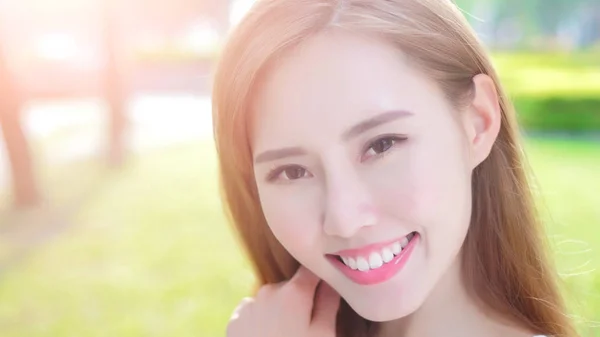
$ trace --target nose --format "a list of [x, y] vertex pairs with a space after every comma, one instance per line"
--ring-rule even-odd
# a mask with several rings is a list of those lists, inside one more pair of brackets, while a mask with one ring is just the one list
[[323, 220], [323, 230], [327, 235], [348, 238], [353, 236], [362, 228], [375, 225], [378, 220], [372, 196], [369, 192], [368, 185], [360, 176], [356, 171], [350, 168], [346, 168], [342, 170], [338, 169], [335, 173], [330, 173], [327, 180], [325, 194], [326, 192]]

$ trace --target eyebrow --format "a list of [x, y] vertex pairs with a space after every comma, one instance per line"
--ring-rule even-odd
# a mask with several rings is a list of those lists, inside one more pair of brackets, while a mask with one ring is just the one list
[[[413, 115], [411, 112], [404, 110], [393, 110], [391, 111], [387, 111], [360, 122], [357, 124], [351, 127], [342, 134], [342, 138], [344, 141], [348, 141], [371, 129], [396, 120], [405, 117]], [[255, 163], [257, 164], [281, 159], [289, 157], [306, 155], [308, 153], [305, 149], [298, 147], [288, 147], [284, 148], [264, 151], [255, 157]]]
[[342, 135], [342, 139], [345, 141], [352, 139], [369, 130], [379, 126], [396, 120], [405, 117], [413, 115], [410, 111], [402, 110], [395, 110], [391, 111], [387, 111], [365, 120], [353, 126], [346, 131]]
[[282, 159], [287, 157], [300, 156], [308, 154], [305, 150], [299, 147], [287, 147], [289, 148], [284, 148], [272, 150], [265, 151], [255, 157], [255, 164]]

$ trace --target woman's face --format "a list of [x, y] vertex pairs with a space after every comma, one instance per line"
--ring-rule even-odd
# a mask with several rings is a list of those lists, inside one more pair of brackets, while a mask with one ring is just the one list
[[253, 105], [252, 145], [256, 181], [263, 210], [272, 232], [293, 257], [333, 287], [359, 315], [374, 321], [387, 321], [405, 316], [416, 310], [456, 260], [468, 229], [471, 210], [471, 153], [462, 118], [454, 111], [437, 86], [405, 61], [401, 53], [382, 42], [331, 31], [312, 38], [280, 60], [271, 70], [262, 85]]

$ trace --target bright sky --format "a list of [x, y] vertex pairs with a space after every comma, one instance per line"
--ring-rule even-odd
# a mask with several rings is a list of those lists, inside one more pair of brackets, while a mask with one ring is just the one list
[[232, 7], [230, 11], [230, 23], [232, 26], [237, 24], [243, 17], [251, 7], [255, 0], [236, 0], [232, 2]]

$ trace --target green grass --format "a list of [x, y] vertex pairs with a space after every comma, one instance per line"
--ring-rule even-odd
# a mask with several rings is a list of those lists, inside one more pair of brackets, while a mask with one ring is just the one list
[[[72, 218], [73, 226], [58, 239], [40, 248], [24, 263], [9, 271], [0, 282], [0, 330], [4, 336], [222, 336], [224, 324], [236, 304], [254, 282], [224, 220], [216, 191], [214, 157], [208, 146], [196, 144], [134, 160], [123, 172], [103, 176], [95, 175], [102, 183], [95, 183], [95, 192]], [[78, 172], [71, 172], [50, 183], [47, 189], [54, 196], [65, 199], [63, 189], [75, 190], [67, 176], [86, 175], [90, 167], [83, 165]]]
[[[83, 201], [80, 210], [71, 216], [72, 226], [53, 241], [36, 249], [31, 256], [0, 278], [0, 330], [3, 337], [72, 336], [194, 336], [211, 337], [224, 336], [224, 328], [231, 312], [239, 300], [249, 292], [253, 284], [253, 277], [223, 217], [217, 192], [215, 155], [209, 143], [184, 146], [136, 158], [121, 172], [104, 175], [87, 164], [48, 172], [47, 191], [58, 199], [65, 200], [78, 194], [64, 192], [84, 186], [94, 186], [94, 192]], [[566, 277], [570, 303], [585, 319], [600, 321], [600, 185], [600, 144], [565, 141], [533, 140], [528, 142], [529, 154], [539, 182], [539, 190], [543, 196], [544, 212], [562, 273], [579, 275]], [[587, 336], [594, 336], [589, 323], [579, 322]], [[86, 178], [70, 183], [78, 175]]]
[[547, 226], [550, 241], [553, 246], [559, 272], [564, 276], [566, 297], [575, 314], [581, 315], [576, 319], [584, 336], [600, 336], [600, 193], [600, 143], [570, 141], [566, 140], [529, 140], [527, 148], [527, 153], [535, 175], [535, 182], [542, 218]]

